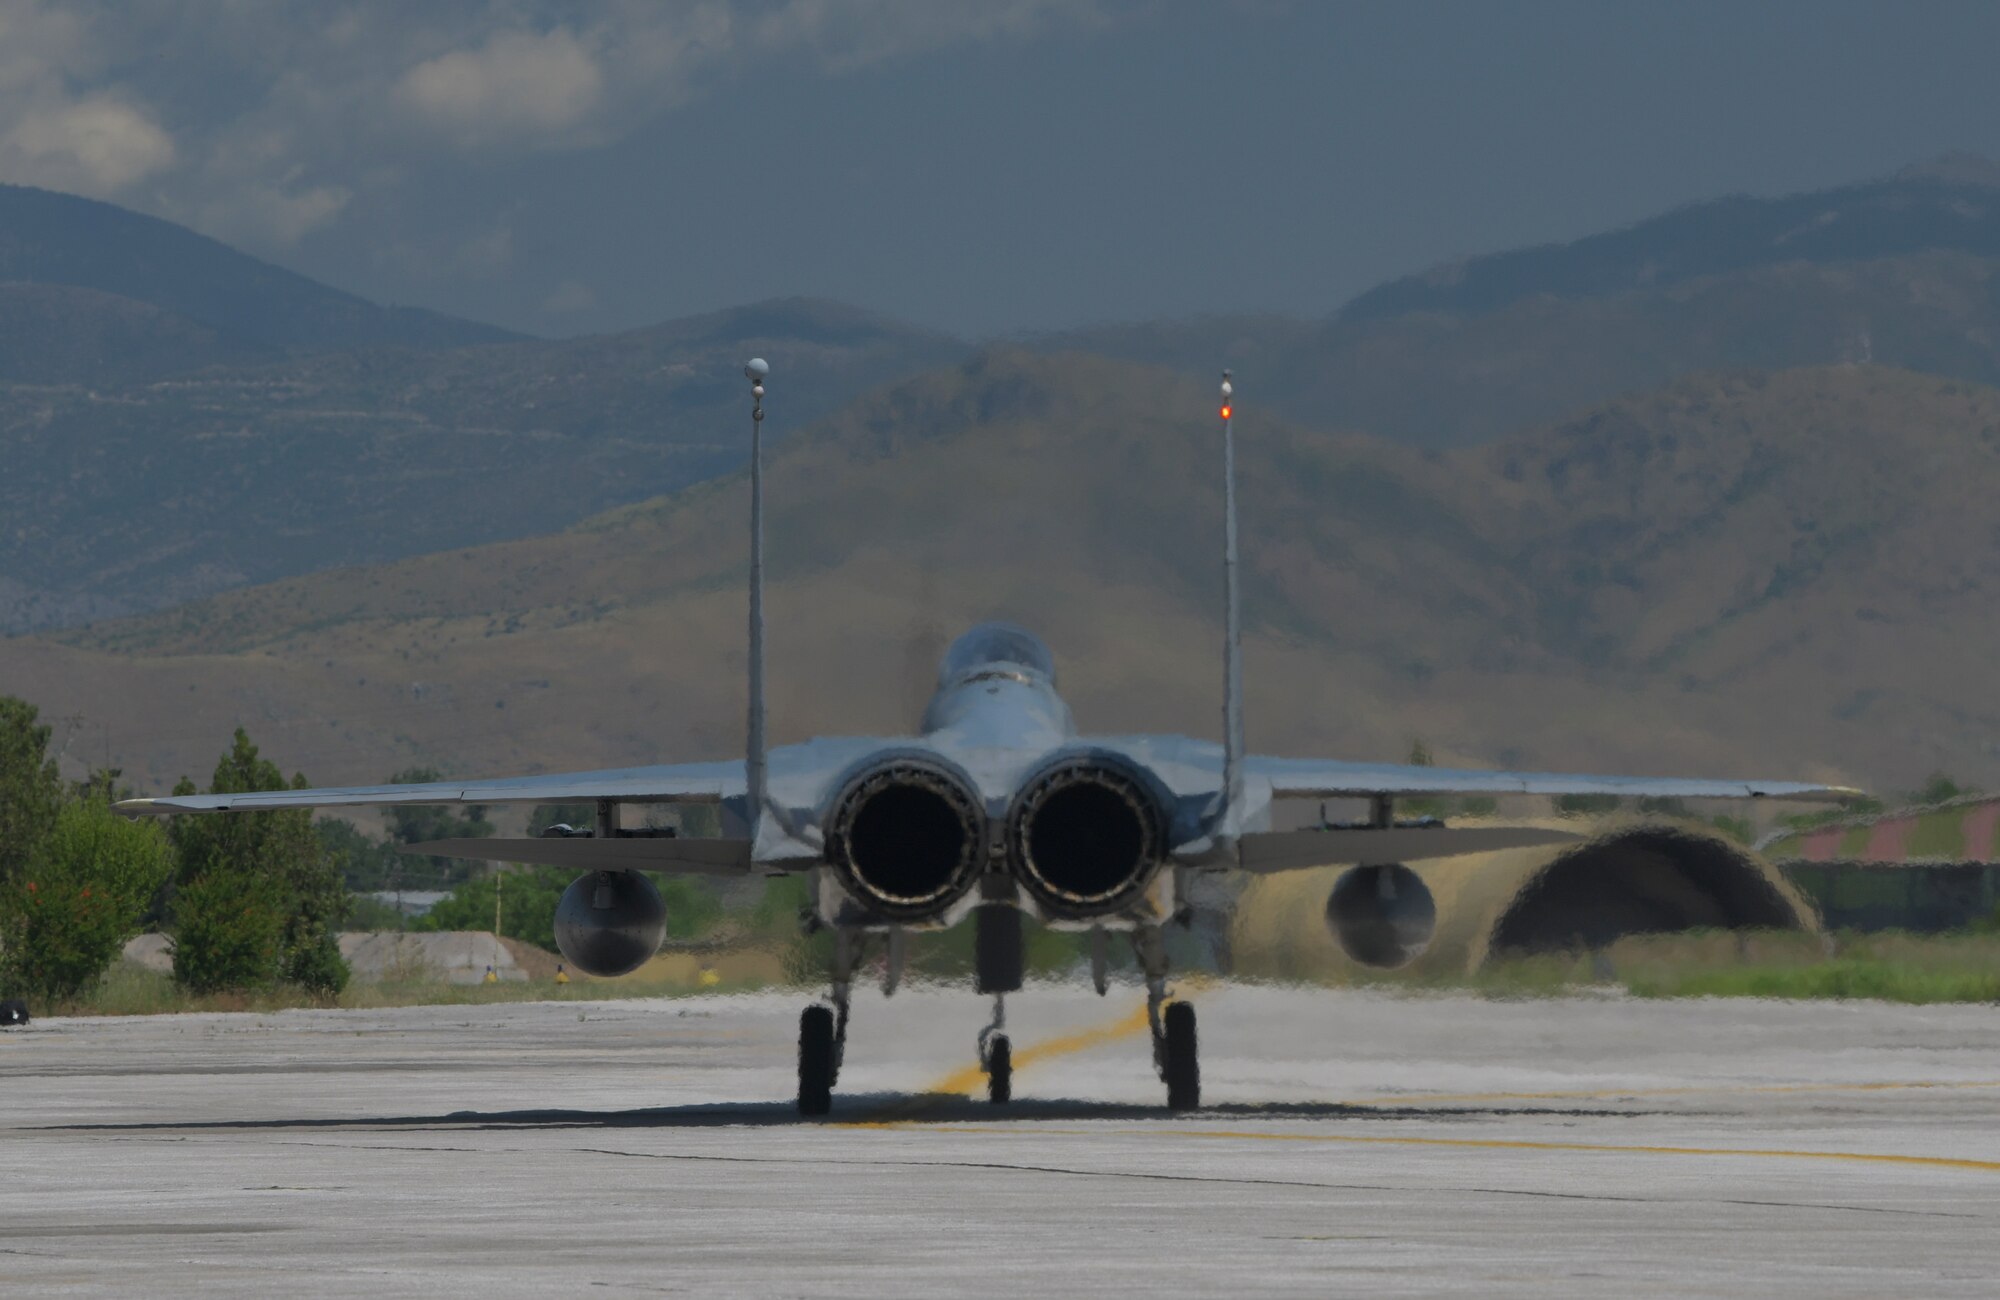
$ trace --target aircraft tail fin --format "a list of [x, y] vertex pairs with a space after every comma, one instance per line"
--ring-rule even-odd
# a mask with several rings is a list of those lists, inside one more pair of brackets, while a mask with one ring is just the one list
[[767, 761], [763, 595], [764, 591], [761, 446], [762, 404], [769, 367], [765, 360], [755, 357], [743, 369], [752, 386], [753, 407], [752, 411], [748, 655], [748, 709], [745, 763], [749, 837], [754, 843], [767, 805]]
[[1224, 648], [1224, 761], [1222, 797], [1218, 824], [1226, 834], [1233, 834], [1243, 799], [1243, 762], [1244, 738], [1241, 654], [1240, 597], [1238, 578], [1238, 533], [1233, 426], [1233, 386], [1229, 369], [1222, 372], [1220, 412], [1223, 436], [1225, 637]]

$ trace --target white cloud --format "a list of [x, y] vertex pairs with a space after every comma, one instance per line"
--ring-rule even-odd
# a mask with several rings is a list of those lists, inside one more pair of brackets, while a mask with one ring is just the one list
[[114, 195], [138, 181], [169, 167], [175, 159], [175, 141], [141, 109], [105, 95], [27, 111], [0, 140], [0, 172], [52, 188], [71, 189], [97, 195]]
[[455, 50], [418, 63], [403, 74], [395, 89], [396, 99], [423, 122], [463, 147], [478, 149], [511, 146], [594, 142], [596, 118], [605, 101], [605, 79], [593, 54], [569, 29], [559, 27], [544, 33], [505, 30], [488, 38], [476, 48]]
[[590, 309], [598, 305], [598, 297], [594, 290], [573, 278], [559, 283], [543, 302], [543, 310], [552, 314], [572, 314]]
[[352, 191], [338, 184], [301, 185], [294, 175], [272, 184], [254, 180], [231, 186], [223, 194], [197, 212], [193, 223], [203, 230], [225, 237], [261, 238], [287, 247], [337, 217], [351, 201]]
[[[961, 44], [1020, 39], [1063, 26], [1098, 25], [1112, 12], [1151, 0], [485, 0], [329, 0], [311, 5], [275, 5], [262, 0], [204, 0], [136, 7], [121, 0], [0, 0], [0, 179], [132, 200], [225, 238], [282, 248], [361, 205], [396, 202], [440, 166], [493, 167], [527, 151], [577, 150], [604, 145], [757, 69], [776, 64], [840, 74]], [[449, 264], [466, 252], [478, 237], [462, 231], [435, 256]]]
[[503, 218], [485, 230], [474, 234], [462, 244], [453, 260], [454, 267], [475, 277], [486, 278], [502, 273], [511, 265], [514, 257], [514, 232], [511, 220]]

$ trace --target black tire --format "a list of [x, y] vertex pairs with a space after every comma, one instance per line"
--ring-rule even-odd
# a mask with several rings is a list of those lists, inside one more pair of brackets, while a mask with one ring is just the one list
[[987, 1064], [989, 1101], [993, 1104], [1008, 1104], [1011, 1100], [1011, 1045], [1006, 1035], [997, 1035], [992, 1039], [989, 1047]]
[[1168, 1109], [1176, 1111], [1196, 1110], [1200, 1105], [1200, 1083], [1195, 1012], [1191, 1003], [1173, 1002], [1165, 1008], [1163, 1016], [1163, 1072], [1168, 1091]]
[[832, 1008], [814, 1004], [803, 1011], [800, 1023], [798, 1062], [798, 1109], [802, 1116], [814, 1117], [826, 1115], [830, 1111], [835, 1055], [834, 1015]]
[[24, 1000], [11, 1000], [0, 1001], [0, 1026], [24, 1026], [30, 1023], [29, 1008]]

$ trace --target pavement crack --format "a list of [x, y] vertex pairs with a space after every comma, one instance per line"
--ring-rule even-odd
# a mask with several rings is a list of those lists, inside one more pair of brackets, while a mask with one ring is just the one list
[[1391, 1185], [1183, 1174], [1136, 1170], [1109, 1170], [991, 1161], [859, 1160], [803, 1160], [795, 1158], [640, 1152], [598, 1148], [576, 1148], [576, 1153], [635, 1159], [756, 1164], [814, 1164], [889, 1168], [938, 1168], [1055, 1174], [1060, 1176], [1206, 1184], [1406, 1193], [1414, 1190], [1455, 1192], [1466, 1194], [1640, 1204], [1702, 1204], [1879, 1214], [1933, 1218], [1978, 1219], [1986, 1216], [1967, 1213], [1819, 1203], [1723, 1198], [1696, 1199], [1626, 1196], [1487, 1187], [1447, 1187], [1416, 1189]]
[[[940, 1168], [1046, 1174], [1064, 1177], [1405, 1194], [1444, 1193], [1642, 1205], [1710, 1205], [1839, 1212], [1906, 1217], [1984, 1220], [1989, 1215], [1834, 1203], [1727, 1198], [1690, 1199], [1472, 1186], [1413, 1187], [1396, 1185], [1171, 1173], [1141, 1170], [1094, 1169], [1014, 1162], [752, 1156], [680, 1152], [648, 1152], [608, 1148], [570, 1147], [569, 1153], [626, 1159], [767, 1166], [815, 1165], [893, 1169]], [[483, 1156], [543, 1156], [548, 1152], [532, 1148], [491, 1148], [375, 1143], [343, 1143], [291, 1140], [277, 1145], [342, 1150]], [[128, 1137], [125, 1141], [186, 1141], [163, 1137]]]

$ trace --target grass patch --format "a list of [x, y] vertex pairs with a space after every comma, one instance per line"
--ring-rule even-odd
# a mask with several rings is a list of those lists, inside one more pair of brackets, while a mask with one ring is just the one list
[[476, 1005], [546, 1001], [592, 1002], [636, 998], [681, 997], [704, 993], [752, 992], [767, 986], [765, 980], [725, 978], [711, 985], [693, 989], [686, 981], [578, 979], [564, 986], [542, 980], [463, 985], [449, 984], [435, 977], [354, 982], [333, 998], [318, 997], [290, 985], [246, 994], [192, 994], [175, 983], [171, 976], [128, 961], [120, 961], [90, 994], [50, 1009], [53, 1015], [140, 1015], [191, 1012], [271, 1012], [296, 1009], [369, 1009], [429, 1005]]
[[[1336, 986], [1422, 993], [1460, 993], [1501, 999], [1622, 990], [1640, 998], [1747, 997], [1791, 999], [1874, 999], [1909, 1004], [2000, 1002], [2000, 933], [1822, 935], [1781, 932], [1704, 932], [1628, 937], [1597, 953], [1542, 954], [1491, 961], [1477, 971], [1349, 971], [1312, 981]], [[294, 987], [250, 994], [192, 995], [167, 976], [129, 961], [118, 963], [90, 995], [52, 1010], [71, 1015], [125, 1015], [182, 1012], [268, 1012], [301, 1008], [373, 1009], [425, 1005], [469, 1006], [540, 1001], [590, 1002], [755, 991], [780, 987], [818, 989], [820, 975], [800, 944], [796, 962], [742, 961], [745, 949], [719, 949], [694, 961], [668, 953], [628, 978], [598, 980], [585, 977], [560, 986], [533, 968], [529, 981], [463, 985], [445, 983], [434, 970], [394, 969], [381, 981], [355, 980], [337, 998], [317, 998]], [[970, 973], [943, 963], [939, 970], [910, 972], [908, 981], [970, 990]], [[1085, 968], [1052, 962], [1040, 975], [1086, 983]]]
[[1626, 937], [1598, 952], [1551, 953], [1496, 959], [1473, 971], [1426, 968], [1386, 972], [1352, 968], [1304, 976], [1306, 983], [1422, 993], [1457, 993], [1496, 998], [1555, 996], [1621, 990], [1639, 998], [1746, 997], [1793, 999], [1873, 999], [1911, 1004], [2000, 1002], [2000, 932], [1831, 934], [1716, 930]]
[[1632, 994], [1644, 997], [1737, 996], [1795, 999], [1872, 999], [1913, 1004], [2000, 1001], [2000, 973], [1978, 970], [1928, 970], [1880, 960], [1844, 959], [1807, 966], [1749, 966], [1638, 976], [1625, 981]]

